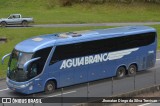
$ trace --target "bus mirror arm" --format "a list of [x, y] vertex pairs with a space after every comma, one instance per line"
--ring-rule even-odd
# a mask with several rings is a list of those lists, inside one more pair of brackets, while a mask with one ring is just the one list
[[42, 57], [36, 57], [38, 58], [34, 58], [26, 62], [23, 67], [23, 70], [26, 72], [29, 65], [31, 63], [35, 61], [40, 59]]
[[10, 53], [8, 54], [7, 54], [4, 56], [3, 57], [1, 63], [4, 64], [4, 62], [5, 58], [6, 58], [12, 54]]

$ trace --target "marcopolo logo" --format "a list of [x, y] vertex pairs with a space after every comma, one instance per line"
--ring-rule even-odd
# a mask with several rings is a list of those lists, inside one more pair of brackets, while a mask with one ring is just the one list
[[122, 58], [126, 55], [128, 55], [132, 53], [134, 51], [136, 51], [140, 48], [133, 48], [135, 49], [131, 49], [119, 51], [107, 53], [93, 55], [91, 56], [87, 56], [78, 58], [68, 59], [63, 61], [61, 66], [60, 69], [70, 68], [72, 67], [76, 67], [80, 66], [85, 65], [96, 63], [103, 62], [110, 60], [113, 60]]

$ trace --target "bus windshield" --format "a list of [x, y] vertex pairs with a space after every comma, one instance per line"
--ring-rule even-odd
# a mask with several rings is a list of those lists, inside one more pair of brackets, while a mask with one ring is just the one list
[[33, 54], [31, 53], [26, 53], [15, 50], [13, 50], [9, 63], [8, 77], [12, 80], [17, 81], [19, 82], [28, 80], [27, 75], [27, 71], [26, 73], [23, 69], [23, 66], [26, 62], [32, 58]]

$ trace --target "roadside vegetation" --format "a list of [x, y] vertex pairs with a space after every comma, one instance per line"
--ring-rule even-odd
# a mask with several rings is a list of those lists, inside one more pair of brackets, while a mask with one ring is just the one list
[[[136, 2], [147, 3], [160, 3], [160, 0], [57, 0], [55, 1], [59, 1], [62, 6], [69, 6], [73, 4], [74, 3], [84, 3], [97, 4], [110, 3], [110, 2], [115, 3], [115, 2], [118, 3], [127, 3], [128, 4]], [[54, 0], [49, 0], [49, 2], [52, 2]]]
[[[59, 28], [17, 28], [19, 29], [11, 28], [0, 28], [0, 37], [7, 37], [8, 41], [6, 42], [8, 43], [0, 44], [0, 59], [6, 54], [11, 52], [16, 44], [26, 39], [31, 37], [40, 35], [44, 34], [48, 34], [62, 32], [66, 32], [82, 30], [90, 30], [97, 29], [110, 28], [105, 26], [103, 28], [103, 26], [101, 27], [75, 27]], [[4, 63], [4, 65], [0, 64], [0, 78], [4, 77], [6, 76], [7, 62], [8, 60], [6, 59]], [[160, 25], [154, 25], [156, 26], [151, 26], [157, 29], [158, 33], [158, 38], [160, 38]], [[160, 49], [160, 39], [158, 39], [158, 49]]]
[[[17, 13], [21, 13], [25, 18], [25, 16], [34, 18], [35, 24], [48, 24], [69, 23], [96, 23], [115, 22], [133, 22], [156, 21], [160, 21], [160, 11], [159, 13], [160, 7], [160, 3], [156, 2], [152, 0], [130, 0], [133, 2], [128, 2], [128, 0], [30, 0], [0, 0], [0, 18], [2, 17], [6, 17], [10, 14]], [[144, 1], [148, 1], [149, 2], [144, 2]]]

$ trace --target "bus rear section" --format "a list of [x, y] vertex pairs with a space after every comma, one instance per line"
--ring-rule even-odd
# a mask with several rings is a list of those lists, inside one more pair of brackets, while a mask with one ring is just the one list
[[154, 67], [156, 60], [156, 46], [157, 48], [156, 33], [154, 32], [146, 32], [148, 33], [143, 33], [131, 35], [127, 35], [119, 37], [110, 38], [84, 42], [78, 43], [69, 44], [61, 45], [56, 46], [50, 62], [49, 70], [53, 70], [55, 76], [61, 76], [56, 79], [59, 79], [58, 86], [56, 87], [62, 87], [80, 83], [111, 77], [115, 76], [121, 78], [128, 74], [128, 75], [132, 76], [136, 74], [137, 71], [147, 70], [148, 69]]
[[155, 29], [150, 27], [144, 26], [128, 26], [126, 27], [122, 27], [106, 29], [98, 30], [72, 32], [52, 34], [39, 36], [28, 39], [16, 45], [12, 53], [5, 55], [2, 60], [9, 56], [10, 58], [8, 66], [7, 75], [7, 84], [9, 88], [17, 92], [28, 94], [44, 91], [48, 92], [52, 92], [56, 89], [68, 86], [101, 79], [113, 77], [123, 78], [126, 74], [131, 76], [136, 75], [137, 70], [138, 71], [146, 70], [155, 66], [156, 59], [157, 37]]

